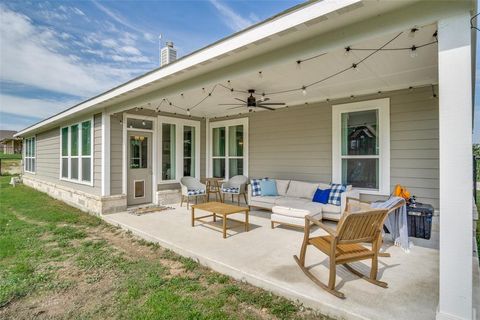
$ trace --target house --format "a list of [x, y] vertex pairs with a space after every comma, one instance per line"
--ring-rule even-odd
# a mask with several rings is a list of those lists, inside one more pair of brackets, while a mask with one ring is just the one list
[[407, 186], [420, 202], [432, 203], [440, 217], [439, 301], [436, 319], [470, 319], [474, 318], [472, 289], [472, 251], [473, 209], [472, 186], [472, 129], [475, 68], [476, 32], [471, 26], [476, 1], [401, 1], [323, 0], [299, 5], [79, 104], [17, 133], [24, 141], [24, 183], [89, 212], [100, 214], [124, 210], [131, 205], [143, 203], [167, 203], [179, 200], [178, 181], [183, 176], [228, 178], [237, 174], [255, 177], [353, 183], [366, 200], [385, 199], [397, 183]]
[[16, 138], [12, 137], [17, 133], [17, 131], [7, 130], [0, 130], [0, 150], [5, 154], [21, 154], [22, 150], [22, 139], [18, 137]]

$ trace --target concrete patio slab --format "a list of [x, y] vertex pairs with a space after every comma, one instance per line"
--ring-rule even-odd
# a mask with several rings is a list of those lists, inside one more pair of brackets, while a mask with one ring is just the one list
[[[381, 258], [379, 266], [379, 279], [388, 283], [390, 288], [383, 289], [358, 278], [341, 266], [337, 270], [337, 288], [347, 296], [345, 300], [339, 299], [319, 288], [306, 277], [294, 261], [293, 255], [298, 254], [303, 237], [303, 231], [280, 227], [271, 230], [270, 225], [270, 211], [252, 211], [250, 219], [251, 225], [249, 232], [245, 232], [241, 224], [231, 222], [227, 238], [223, 239], [220, 227], [221, 222], [196, 223], [195, 227], [191, 227], [190, 212], [175, 205], [174, 209], [137, 216], [124, 212], [102, 216], [105, 221], [131, 231], [144, 239], [155, 242], [184, 256], [190, 257], [217, 271], [300, 302], [321, 312], [337, 318], [356, 319], [434, 319], [438, 302], [438, 277], [439, 253], [437, 249], [416, 245], [408, 254], [386, 242], [387, 251], [391, 253], [392, 258]], [[326, 283], [328, 279], [328, 260], [326, 256], [311, 248], [307, 255], [307, 265], [314, 265], [312, 271]], [[366, 263], [353, 264], [367, 274], [370, 266]], [[313, 233], [322, 234], [321, 230], [317, 229]], [[242, 215], [233, 218], [243, 219]]]

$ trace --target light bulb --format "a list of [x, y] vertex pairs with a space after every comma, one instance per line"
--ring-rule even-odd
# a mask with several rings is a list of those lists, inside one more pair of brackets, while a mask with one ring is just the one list
[[142, 125], [145, 126], [146, 124], [146, 122], [144, 121], [142, 121]]
[[305, 97], [307, 93], [306, 88], [304, 85], [302, 88], [302, 93]]
[[419, 29], [417, 27], [413, 27], [410, 31], [408, 36], [411, 38], [414, 38], [416, 33]]
[[348, 56], [350, 51], [351, 51], [350, 45], [349, 47], [348, 45], [345, 49], [345, 54], [344, 52], [345, 56]]
[[187, 109], [187, 115], [190, 116], [191, 114], [190, 109]]
[[258, 76], [261, 80], [263, 78], [263, 74], [262, 71], [260, 71], [258, 72]]
[[411, 49], [410, 55], [413, 59], [414, 58], [418, 55], [417, 52], [417, 48], [416, 46], [412, 46]]
[[202, 88], [202, 92], [205, 93], [205, 88]]
[[298, 60], [296, 61], [297, 65], [296, 64], [297, 69], [301, 69], [301, 60]]
[[354, 71], [358, 71], [358, 65], [354, 63], [353, 65], [352, 63], [352, 67]]

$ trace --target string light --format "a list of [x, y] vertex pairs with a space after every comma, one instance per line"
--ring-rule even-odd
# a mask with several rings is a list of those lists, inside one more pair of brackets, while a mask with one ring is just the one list
[[357, 66], [358, 66], [355, 62], [354, 64], [353, 62], [352, 67], [354, 71], [358, 71]]
[[350, 51], [351, 51], [351, 47], [349, 46], [348, 45], [345, 49], [345, 56], [348, 56]]
[[306, 88], [307, 90], [306, 86], [302, 86], [302, 93], [305, 97], [307, 94]]
[[144, 119], [142, 122], [143, 127], [144, 126], [146, 126], [146, 123]]
[[261, 80], [263, 78], [263, 74], [262, 71], [260, 71], [258, 72], [258, 76]]
[[414, 44], [411, 48], [411, 52], [410, 55], [413, 59], [414, 58], [417, 56], [417, 48]]
[[187, 115], [190, 116], [191, 116], [191, 114], [190, 109], [187, 109]]
[[417, 27], [413, 27], [410, 31], [409, 36], [410, 38], [414, 38], [417, 31], [419, 31], [419, 29]]
[[301, 62], [303, 61], [300, 60], [298, 60], [296, 61], [297, 65], [296, 64], [297, 69], [301, 69]]
[[434, 85], [432, 83], [431, 87], [432, 93], [432, 98], [437, 98], [437, 94], [436, 94], [434, 89]]

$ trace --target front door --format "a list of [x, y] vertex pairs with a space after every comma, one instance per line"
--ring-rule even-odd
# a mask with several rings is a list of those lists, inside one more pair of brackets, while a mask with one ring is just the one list
[[127, 140], [128, 138], [128, 146], [127, 155], [128, 161], [127, 166], [127, 205], [135, 205], [147, 203], [152, 203], [152, 133], [136, 131], [128, 131]]

